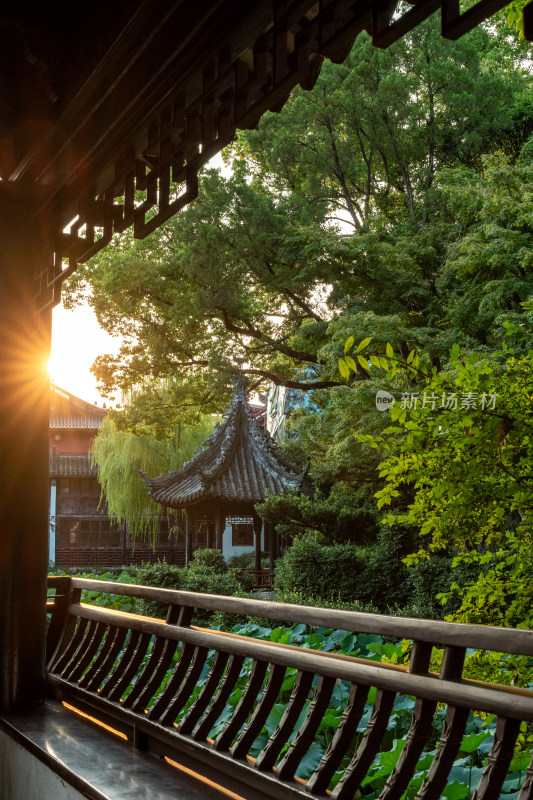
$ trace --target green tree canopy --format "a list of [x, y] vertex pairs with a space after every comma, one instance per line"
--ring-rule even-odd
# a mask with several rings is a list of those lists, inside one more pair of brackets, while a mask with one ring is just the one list
[[[199, 199], [143, 242], [125, 234], [73, 276], [65, 297], [71, 305], [87, 293], [105, 330], [125, 336], [119, 356], [101, 356], [94, 369], [105, 392], [136, 390], [134, 401], [118, 424], [136, 425], [148, 419], [170, 435], [176, 421], [193, 421], [198, 411], [219, 408], [226, 398], [231, 374], [241, 367], [255, 380], [311, 390], [341, 387], [336, 362], [348, 333], [395, 343], [405, 354], [414, 346], [429, 348], [438, 368], [452, 341], [469, 339], [473, 346], [482, 345], [501, 310], [517, 311], [528, 290], [529, 274], [518, 274], [515, 262], [528, 245], [527, 196], [520, 193], [512, 199], [521, 222], [513, 240], [513, 209], [496, 234], [486, 231], [494, 246], [507, 234], [508, 258], [491, 267], [490, 301], [478, 291], [486, 272], [487, 247], [467, 270], [457, 263], [466, 237], [470, 237], [472, 255], [477, 255], [473, 231], [483, 226], [482, 209], [477, 215], [457, 200], [455, 188], [494, 207], [508, 190], [484, 157], [499, 148], [508, 148], [508, 177], [518, 186], [528, 165], [515, 160], [529, 132], [533, 111], [524, 99], [531, 81], [500, 32], [480, 29], [454, 43], [440, 39], [435, 20], [429, 20], [386, 52], [373, 49], [366, 34], [359, 37], [345, 65], [325, 65], [313, 92], [296, 91], [280, 115], [265, 115], [257, 131], [241, 133], [231, 155], [233, 174], [227, 179], [208, 169], [202, 176]], [[369, 381], [369, 373], [361, 368], [355, 381]], [[462, 315], [455, 301], [470, 296]], [[470, 327], [464, 334], [456, 329], [467, 320]]]
[[392, 506], [384, 522], [414, 525], [421, 531], [422, 547], [410, 560], [416, 562], [448, 549], [455, 553], [455, 564], [478, 565], [478, 580], [466, 585], [451, 582], [451, 591], [460, 593], [462, 604], [455, 617], [464, 621], [531, 627], [533, 623], [533, 576], [531, 563], [533, 522], [533, 350], [530, 345], [533, 328], [533, 302], [519, 324], [504, 322], [507, 338], [502, 348], [489, 355], [461, 354], [456, 346], [446, 370], [440, 373], [422, 371], [415, 356], [409, 363], [391, 357], [388, 376], [393, 387], [400, 368], [400, 377], [410, 374], [416, 378], [417, 385], [402, 394], [390, 411], [393, 424], [380, 437], [358, 434], [357, 439], [386, 455], [379, 468], [386, 485], [377, 492], [378, 506]]

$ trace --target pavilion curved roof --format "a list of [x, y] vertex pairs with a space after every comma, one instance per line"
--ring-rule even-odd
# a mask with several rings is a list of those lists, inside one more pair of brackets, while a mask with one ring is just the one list
[[140, 472], [151, 498], [167, 507], [176, 508], [188, 507], [207, 501], [252, 504], [263, 500], [267, 494], [281, 494], [304, 490], [308, 466], [302, 471], [285, 458], [269, 433], [254, 420], [246, 401], [243, 389], [234, 396], [230, 410], [223, 424], [218, 424], [194, 458], [179, 470], [153, 479]]

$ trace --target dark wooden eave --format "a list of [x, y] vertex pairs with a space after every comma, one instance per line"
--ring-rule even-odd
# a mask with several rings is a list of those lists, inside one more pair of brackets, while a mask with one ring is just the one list
[[[342, 62], [360, 30], [369, 30], [376, 46], [387, 47], [440, 7], [443, 36], [456, 39], [506, 4], [507, 0], [480, 0], [462, 14], [458, 0], [418, 0], [401, 6], [389, 0], [258, 0], [88, 0], [75, 4], [62, 0], [24, 0], [4, 4], [0, 17], [0, 211], [8, 204], [21, 204], [28, 217], [28, 230], [42, 242], [43, 263], [37, 269], [36, 305], [40, 310], [58, 302], [61, 282], [77, 267], [109, 242], [113, 234], [133, 225], [135, 237], [145, 236], [197, 196], [197, 170], [232, 139], [236, 129], [254, 127], [266, 110], [280, 110], [296, 83], [310, 89], [316, 80], [323, 57]], [[138, 191], [144, 192], [144, 202], [135, 199]]]
[[180, 470], [152, 479], [140, 473], [148, 489], [150, 497], [165, 506], [172, 508], [185, 508], [203, 503], [220, 502], [231, 504], [254, 504], [264, 499], [268, 493], [276, 495], [300, 491], [305, 488], [306, 469], [302, 471], [286, 460], [268, 432], [255, 422], [248, 408], [243, 390], [235, 395], [231, 408], [224, 423], [217, 426], [198, 454]]

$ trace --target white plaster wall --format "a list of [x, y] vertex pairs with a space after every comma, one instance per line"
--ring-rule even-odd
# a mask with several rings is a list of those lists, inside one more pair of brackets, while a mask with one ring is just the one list
[[0, 800], [83, 800], [84, 796], [70, 786], [44, 764], [8, 736], [6, 732], [0, 730]]
[[[225, 558], [227, 559], [235, 555], [240, 555], [246, 553], [255, 553], [255, 546], [232, 546], [232, 528], [231, 524], [227, 524], [223, 534], [223, 547], [222, 551]], [[264, 525], [261, 536], [261, 549], [265, 550], [264, 533]]]

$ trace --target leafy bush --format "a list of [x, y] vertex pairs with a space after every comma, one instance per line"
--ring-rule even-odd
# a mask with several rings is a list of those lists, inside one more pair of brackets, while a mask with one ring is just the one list
[[351, 543], [328, 545], [321, 545], [315, 535], [308, 534], [296, 539], [277, 564], [275, 574], [275, 590], [283, 592], [297, 592], [307, 597], [320, 597], [324, 599], [347, 601], [360, 600], [360, 577], [365, 571], [365, 550]]
[[232, 556], [228, 560], [228, 567], [238, 581], [243, 592], [247, 593], [252, 591], [254, 581], [253, 576], [253, 572], [255, 564], [255, 554], [251, 552]]
[[[194, 592], [212, 594], [232, 595], [240, 593], [240, 586], [234, 575], [227, 570], [227, 564], [225, 573], [214, 571], [216, 567], [220, 569], [222, 556], [218, 551], [208, 550], [196, 551], [207, 555], [203, 564], [202, 558], [194, 560], [189, 569], [180, 568], [162, 561], [152, 564], [144, 564], [136, 570], [135, 582], [139, 584]], [[165, 619], [168, 605], [138, 598], [135, 602], [135, 612], [144, 615]], [[214, 612], [205, 610], [196, 610], [192, 620], [194, 624], [205, 625], [211, 618]]]
[[210, 570], [216, 574], [223, 574], [228, 572], [228, 565], [223, 555], [219, 550], [208, 548], [203, 548], [195, 551], [192, 561], [189, 566], [189, 571], [204, 570]]
[[[182, 588], [187, 591], [219, 595], [237, 595], [241, 592], [241, 588], [235, 577], [230, 571], [223, 574], [214, 573], [207, 569], [199, 567], [193, 570], [192, 568], [185, 574]], [[197, 609], [194, 614], [192, 622], [198, 625], [206, 625], [211, 619], [215, 612], [201, 609]]]
[[[183, 588], [184, 576], [185, 570], [175, 565], [168, 564], [165, 560], [154, 563], [144, 563], [139, 567], [135, 568], [135, 584], [144, 585], [178, 590]], [[167, 612], [168, 605], [154, 601], [142, 599], [135, 599], [135, 611], [141, 615], [165, 619]]]

